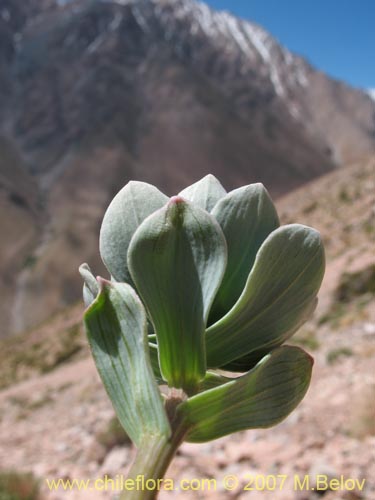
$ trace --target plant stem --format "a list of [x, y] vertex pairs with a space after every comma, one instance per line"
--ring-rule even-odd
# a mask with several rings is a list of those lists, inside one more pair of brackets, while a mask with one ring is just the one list
[[125, 481], [125, 488], [119, 500], [152, 500], [156, 499], [162, 486], [162, 480], [167, 470], [170, 463], [183, 440], [188, 429], [188, 427], [182, 418], [175, 416], [171, 423], [172, 433], [170, 437], [162, 436], [154, 436], [149, 438], [138, 448], [136, 457]]

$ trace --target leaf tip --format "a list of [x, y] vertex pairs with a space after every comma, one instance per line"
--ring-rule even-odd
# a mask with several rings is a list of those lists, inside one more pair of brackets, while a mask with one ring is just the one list
[[100, 288], [100, 292], [104, 287], [108, 286], [112, 286], [112, 282], [100, 276], [96, 276], [96, 279], [99, 285]]
[[87, 263], [82, 263], [78, 268], [78, 270], [81, 275], [86, 271], [90, 271], [90, 269]]
[[177, 204], [182, 204], [186, 203], [186, 200], [181, 196], [177, 195], [170, 198], [169, 203], [170, 206], [179, 205]]
[[312, 355], [305, 351], [308, 363], [309, 362], [311, 366], [311, 368], [312, 368], [314, 364], [315, 361]]
[[219, 181], [213, 174], [209, 173], [207, 175], [202, 178], [202, 180], [212, 181], [216, 182], [220, 182]]

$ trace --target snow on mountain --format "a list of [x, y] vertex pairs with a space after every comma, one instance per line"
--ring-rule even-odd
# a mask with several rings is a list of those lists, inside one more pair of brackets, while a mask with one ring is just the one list
[[371, 88], [373, 89], [369, 89], [368, 88], [367, 93], [375, 102], [375, 88]]
[[[276, 95], [283, 98], [287, 93], [287, 87], [291, 85], [307, 86], [308, 82], [308, 77], [304, 66], [299, 58], [295, 56], [262, 28], [254, 23], [240, 19], [226, 11], [215, 11], [203, 2], [192, 0], [103, 0], [108, 3], [114, 3], [124, 6], [131, 6], [139, 26], [146, 31], [150, 31], [156, 20], [162, 27], [166, 41], [175, 43], [175, 51], [182, 50], [181, 38], [190, 43], [193, 58], [200, 49], [194, 42], [197, 37], [204, 38], [206, 42], [213, 44], [226, 55], [241, 57], [242, 72], [251, 72], [255, 63], [263, 67], [262, 71], [267, 74]], [[288, 72], [280, 71], [280, 67], [288, 66]]]
[[[211, 40], [226, 52], [237, 53], [237, 57], [242, 55], [243, 72], [251, 68], [257, 63], [265, 68], [276, 94], [282, 98], [287, 92], [284, 86], [292, 84], [304, 86], [308, 84], [308, 78], [300, 59], [283, 47], [267, 32], [262, 28], [254, 23], [240, 19], [226, 11], [215, 11], [205, 4], [194, 0], [150, 0], [159, 19], [170, 27], [178, 21], [184, 22], [190, 26], [190, 35], [194, 37], [200, 34]], [[286, 76], [280, 73], [280, 66], [288, 65], [289, 70]]]
[[[240, 19], [227, 12], [214, 11], [202, 2], [187, 0], [0, 0], [0, 130], [8, 134], [0, 145], [0, 174], [12, 185], [15, 161], [7, 162], [8, 157], [17, 159], [25, 173], [25, 190], [0, 192], [9, 207], [3, 210], [10, 229], [5, 228], [6, 238], [0, 246], [0, 279], [0, 294], [8, 299], [0, 305], [2, 333], [31, 327], [59, 308], [75, 301], [81, 295], [81, 281], [76, 270], [84, 256], [100, 274], [101, 266], [97, 249], [97, 230], [106, 207], [114, 192], [131, 178], [153, 183], [170, 195], [211, 171], [229, 189], [252, 182], [263, 182], [275, 197], [343, 164], [355, 161], [375, 151], [374, 112], [367, 95], [314, 69], [307, 61], [280, 45], [276, 39], [255, 23]], [[21, 248], [15, 228], [29, 228], [36, 212], [35, 230]], [[35, 191], [26, 197], [30, 177], [35, 180]], [[62, 273], [55, 273], [62, 262], [68, 262]]]

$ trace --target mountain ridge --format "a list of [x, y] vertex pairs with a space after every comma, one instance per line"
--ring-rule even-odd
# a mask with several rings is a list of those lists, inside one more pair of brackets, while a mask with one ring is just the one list
[[[0, 291], [5, 298], [0, 310], [3, 320], [3, 335], [10, 331], [21, 331], [43, 320], [48, 311], [54, 311], [79, 298], [81, 284], [76, 269], [83, 260], [88, 260], [98, 272], [102, 272], [97, 243], [100, 221], [112, 196], [131, 178], [151, 182], [171, 195], [209, 172], [215, 174], [228, 189], [252, 182], [263, 182], [274, 196], [278, 196], [320, 175], [375, 151], [375, 104], [366, 94], [332, 80], [283, 47], [261, 27], [223, 12], [215, 12], [204, 4], [190, 0], [144, 0], [121, 2], [75, 0], [60, 6], [52, 0], [1, 0], [0, 7], [0, 70], [0, 149], [14, 151], [10, 169], [1, 163], [0, 172], [4, 180], [4, 220], [0, 220], [1, 227], [7, 227], [20, 218], [29, 229], [21, 249], [17, 247], [20, 236], [15, 227], [5, 245], [6, 251], [0, 271]], [[11, 196], [11, 170], [17, 163], [25, 180], [17, 184], [18, 198], [27, 200], [25, 215]]]

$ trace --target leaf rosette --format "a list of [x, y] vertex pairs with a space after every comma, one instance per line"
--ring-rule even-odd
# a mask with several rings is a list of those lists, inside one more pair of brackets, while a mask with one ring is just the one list
[[[298, 404], [306, 393], [311, 376], [312, 358], [300, 348], [283, 345], [306, 320], [315, 308], [325, 266], [323, 245], [319, 233], [312, 228], [298, 224], [280, 226], [276, 208], [263, 184], [252, 184], [227, 192], [214, 176], [208, 175], [170, 199], [151, 184], [131, 181], [117, 194], [106, 211], [100, 233], [100, 253], [112, 280], [95, 279], [86, 263], [79, 268], [84, 281], [85, 321], [89, 340], [97, 367], [122, 424], [137, 445], [152, 435], [168, 436], [172, 430], [157, 384], [183, 390], [185, 396], [177, 411], [188, 424], [187, 440], [205, 442], [242, 429], [271, 426], [285, 418]], [[222, 370], [239, 373], [224, 377]]]

